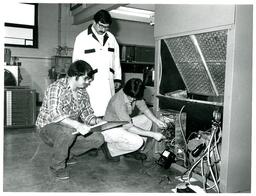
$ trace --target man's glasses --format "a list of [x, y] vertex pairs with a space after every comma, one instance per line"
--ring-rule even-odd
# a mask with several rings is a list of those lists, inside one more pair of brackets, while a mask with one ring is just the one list
[[98, 69], [93, 69], [95, 70], [92, 70], [88, 72], [86, 77], [83, 79], [85, 80], [89, 79], [87, 80], [93, 80], [94, 78], [94, 74], [98, 72]]
[[105, 25], [99, 22], [97, 24], [100, 29], [105, 30], [109, 30], [109, 25], [105, 26]]

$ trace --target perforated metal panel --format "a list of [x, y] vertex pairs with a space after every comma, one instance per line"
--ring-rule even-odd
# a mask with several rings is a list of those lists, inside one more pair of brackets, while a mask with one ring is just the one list
[[214, 96], [224, 95], [225, 74], [226, 56], [227, 34], [227, 30], [218, 31], [210, 32], [199, 34], [166, 39], [164, 40], [171, 54], [184, 82], [189, 93], [199, 94], [203, 95]]

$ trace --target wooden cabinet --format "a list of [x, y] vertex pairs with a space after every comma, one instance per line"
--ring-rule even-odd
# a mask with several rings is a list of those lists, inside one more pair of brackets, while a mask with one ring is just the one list
[[[178, 110], [184, 105], [186, 105], [187, 121], [187, 132], [194, 128], [196, 130], [209, 124], [212, 115], [212, 111], [217, 107], [223, 107], [222, 134], [222, 143], [220, 173], [220, 186], [221, 192], [242, 192], [251, 190], [251, 126], [252, 94], [252, 23], [253, 13], [252, 5], [156, 5], [155, 14], [155, 29], [156, 49], [155, 80], [156, 94], [159, 98], [155, 99], [154, 106], [155, 113], [159, 114], [160, 109], [171, 109]], [[163, 42], [167, 39], [188, 37], [192, 44], [194, 35], [222, 30], [226, 30], [227, 34], [226, 43], [224, 86], [222, 87], [223, 97], [217, 96], [218, 97], [215, 101], [214, 96], [196, 95], [193, 99], [181, 98], [170, 98], [165, 95], [168, 91], [183, 90], [188, 90], [188, 85], [186, 80], [180, 70], [174, 65], [176, 60], [167, 55], [163, 55], [164, 51], [168, 51], [168, 47], [164, 50]], [[200, 50], [197, 50], [196, 55], [192, 55], [193, 60], [189, 62], [190, 66], [197, 67], [196, 60], [198, 55], [200, 56]], [[191, 78], [201, 77], [200, 70], [189, 72], [187, 76], [194, 76]], [[188, 58], [188, 54], [183, 54], [180, 50], [181, 58]], [[186, 44], [181, 47], [188, 47], [193, 50], [193, 45]], [[203, 83], [197, 82], [194, 87], [204, 85]], [[218, 51], [220, 49], [215, 49], [211, 54]], [[197, 115], [193, 115], [196, 109]], [[215, 41], [218, 42], [218, 35]], [[203, 46], [201, 52], [205, 50]], [[187, 65], [182, 68], [186, 69]]]

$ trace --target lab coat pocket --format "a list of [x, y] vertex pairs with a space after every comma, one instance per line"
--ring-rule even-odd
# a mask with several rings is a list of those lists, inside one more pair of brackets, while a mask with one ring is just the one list
[[85, 51], [84, 49], [84, 54], [93, 53], [97, 51], [94, 49], [86, 49]]
[[113, 48], [108, 48], [109, 53], [110, 52], [114, 52], [116, 50]]

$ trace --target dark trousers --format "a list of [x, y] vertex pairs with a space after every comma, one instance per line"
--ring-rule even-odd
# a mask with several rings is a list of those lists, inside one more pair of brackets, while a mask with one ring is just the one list
[[59, 123], [53, 123], [47, 125], [40, 129], [38, 129], [38, 132], [40, 137], [44, 142], [45, 143], [50, 146], [53, 147], [53, 153], [51, 165], [52, 168], [55, 169], [65, 168], [66, 166], [66, 160], [68, 159], [69, 155], [73, 155], [77, 156], [82, 154], [92, 149], [99, 148], [104, 142], [104, 138], [102, 134], [98, 132], [91, 133], [84, 136], [82, 135], [72, 135], [72, 133], [76, 131], [74, 128], [72, 128], [62, 125]]

